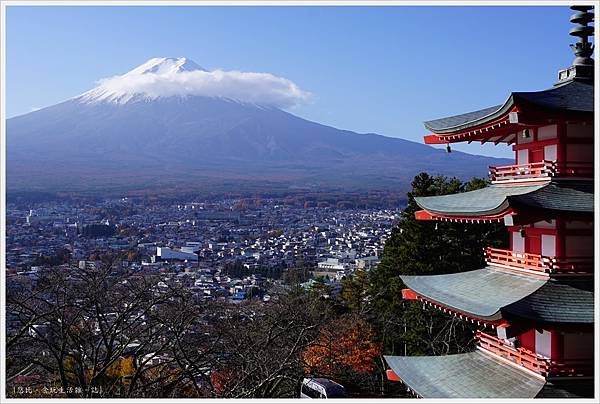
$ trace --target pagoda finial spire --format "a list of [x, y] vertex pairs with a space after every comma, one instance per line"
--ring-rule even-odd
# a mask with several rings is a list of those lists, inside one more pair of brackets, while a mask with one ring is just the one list
[[569, 33], [572, 36], [579, 37], [579, 41], [577, 43], [570, 45], [576, 57], [572, 65], [593, 65], [593, 60], [591, 57], [594, 49], [594, 45], [588, 41], [588, 37], [594, 35], [594, 26], [588, 26], [588, 24], [594, 21], [593, 6], [572, 6], [571, 9], [578, 12], [569, 17], [571, 22], [579, 25], [572, 28]]
[[587, 25], [594, 22], [593, 6], [571, 6], [570, 8], [577, 12], [570, 16], [570, 23], [578, 24], [569, 31], [570, 36], [578, 37], [580, 41], [570, 45], [576, 57], [570, 67], [559, 71], [559, 84], [567, 81], [574, 80], [593, 81], [594, 67], [594, 61], [591, 56], [594, 50], [594, 45], [587, 38], [594, 35], [594, 26]]

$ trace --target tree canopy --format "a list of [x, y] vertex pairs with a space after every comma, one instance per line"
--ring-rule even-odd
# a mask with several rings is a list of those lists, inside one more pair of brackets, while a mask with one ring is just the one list
[[420, 210], [415, 201], [415, 197], [452, 194], [482, 188], [488, 184], [485, 180], [475, 178], [463, 184], [458, 179], [421, 173], [414, 178], [408, 197], [407, 207], [402, 211], [400, 223], [395, 227], [386, 243], [380, 264], [370, 272], [370, 291], [373, 318], [384, 344], [384, 351], [389, 354], [435, 354], [455, 352], [468, 349], [471, 333], [468, 325], [430, 309], [424, 309], [420, 304], [401, 300], [401, 289], [405, 287], [399, 275], [432, 275], [459, 272], [478, 269], [485, 265], [483, 249], [488, 246], [503, 246], [506, 242], [506, 232], [501, 224], [470, 224], [415, 220], [415, 212]]

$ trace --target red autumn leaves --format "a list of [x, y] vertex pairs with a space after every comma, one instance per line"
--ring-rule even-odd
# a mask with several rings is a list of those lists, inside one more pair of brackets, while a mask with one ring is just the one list
[[359, 373], [371, 373], [375, 371], [376, 367], [374, 360], [381, 355], [381, 345], [374, 341], [375, 334], [370, 324], [356, 316], [346, 315], [334, 320], [323, 326], [317, 341], [309, 346], [303, 353], [303, 359], [305, 363], [305, 371], [309, 374], [328, 376], [335, 376], [348, 371]]

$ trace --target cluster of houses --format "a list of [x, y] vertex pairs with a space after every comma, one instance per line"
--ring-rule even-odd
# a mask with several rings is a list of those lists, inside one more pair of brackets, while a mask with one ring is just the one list
[[[248, 210], [236, 210], [237, 199], [224, 199], [220, 201], [179, 203], [158, 201], [151, 204], [127, 198], [88, 202], [52, 201], [30, 204], [7, 204], [7, 275], [35, 280], [44, 267], [61, 265], [72, 268], [91, 269], [102, 265], [101, 256], [107, 252], [121, 253], [120, 267], [128, 270], [162, 274], [168, 280], [176, 280], [195, 292], [199, 299], [225, 298], [235, 301], [252, 296], [264, 298], [266, 282], [271, 274], [302, 267], [315, 275], [337, 282], [357, 269], [368, 270], [378, 263], [386, 240], [398, 216], [396, 210], [352, 210], [329, 208], [308, 208], [283, 204], [277, 200], [263, 200], [261, 205]], [[227, 274], [226, 267], [239, 264], [244, 270], [243, 274]]]

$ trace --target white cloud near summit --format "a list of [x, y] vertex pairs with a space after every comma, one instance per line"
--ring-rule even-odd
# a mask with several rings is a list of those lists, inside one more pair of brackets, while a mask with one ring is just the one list
[[281, 108], [287, 108], [307, 102], [310, 97], [310, 93], [303, 91], [294, 83], [290, 80], [267, 73], [214, 70], [215, 71], [194, 70], [192, 71], [169, 71], [161, 73], [144, 72], [143, 74], [128, 74], [106, 78], [99, 81], [99, 86], [81, 96], [88, 101], [111, 101], [119, 103], [124, 103], [135, 97], [143, 96], [152, 99], [173, 96], [196, 96], [219, 97], [238, 100], [237, 101]]

